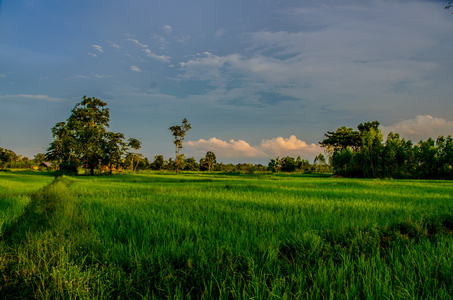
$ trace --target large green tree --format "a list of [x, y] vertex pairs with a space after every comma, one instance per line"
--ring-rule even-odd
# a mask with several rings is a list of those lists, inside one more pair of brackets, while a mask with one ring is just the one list
[[109, 110], [106, 103], [97, 98], [84, 96], [82, 101], [76, 104], [66, 122], [58, 122], [52, 129], [52, 133], [54, 140], [48, 149], [47, 156], [51, 159], [58, 162], [61, 166], [74, 172], [80, 165], [84, 166], [93, 175], [96, 168], [106, 161], [111, 165], [113, 158], [123, 154], [123, 138], [122, 134], [116, 133], [110, 133], [107, 131], [110, 119]]
[[175, 154], [176, 152], [176, 157], [175, 161], [176, 165], [176, 172], [178, 175], [181, 162], [180, 151], [183, 147], [183, 141], [187, 132], [187, 131], [191, 129], [191, 126], [186, 118], [184, 118], [182, 122], [182, 125], [178, 125], [172, 126], [169, 129], [172, 133], [174, 137], [174, 142], [176, 149]]

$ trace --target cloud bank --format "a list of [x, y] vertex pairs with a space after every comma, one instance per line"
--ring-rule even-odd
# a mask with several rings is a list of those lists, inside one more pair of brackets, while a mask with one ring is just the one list
[[319, 145], [313, 144], [309, 144], [299, 139], [294, 135], [292, 135], [288, 138], [279, 137], [271, 139], [263, 139], [259, 145], [251, 145], [247, 142], [243, 140], [237, 140], [232, 139], [228, 141], [221, 140], [213, 137], [208, 140], [200, 139], [197, 141], [188, 141], [186, 144], [194, 155], [200, 156], [204, 156], [207, 151], [213, 151], [219, 160], [226, 158], [264, 158], [268, 159], [272, 158], [289, 156], [294, 157], [300, 156], [305, 159], [312, 159], [318, 154], [323, 152], [323, 150]]
[[436, 139], [440, 135], [448, 136], [449, 135], [453, 135], [453, 121], [449, 121], [445, 119], [441, 118], [433, 117], [429, 115], [419, 115], [412, 119], [404, 120], [390, 126], [382, 126], [382, 131], [384, 135], [384, 141], [386, 138], [387, 134], [391, 132], [395, 133], [399, 133], [401, 137], [412, 140], [413, 142], [417, 142], [421, 140], [425, 140], [430, 137]]

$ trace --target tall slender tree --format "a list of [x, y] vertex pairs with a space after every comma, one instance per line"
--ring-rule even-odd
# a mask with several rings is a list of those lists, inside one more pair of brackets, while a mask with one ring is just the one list
[[134, 171], [134, 167], [133, 164], [136, 150], [140, 149], [141, 147], [141, 142], [138, 140], [134, 138], [129, 138], [128, 141], [129, 142], [128, 145], [130, 147], [133, 149], [133, 153], [131, 163], [131, 171]]
[[174, 137], [174, 143], [176, 147], [176, 160], [175, 158], [176, 166], [176, 174], [180, 173], [179, 172], [180, 160], [180, 151], [183, 147], [183, 141], [187, 131], [191, 129], [191, 126], [186, 118], [184, 118], [182, 122], [182, 125], [178, 125], [172, 126], [169, 129], [172, 133]]

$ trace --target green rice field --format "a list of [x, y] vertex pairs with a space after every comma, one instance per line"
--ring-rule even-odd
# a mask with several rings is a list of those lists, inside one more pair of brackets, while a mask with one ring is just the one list
[[0, 299], [36, 298], [41, 299], [453, 299], [453, 181], [351, 179], [299, 174], [240, 174], [196, 172], [179, 174], [156, 172], [93, 177], [85, 176], [53, 178], [51, 173], [18, 172], [0, 172]]

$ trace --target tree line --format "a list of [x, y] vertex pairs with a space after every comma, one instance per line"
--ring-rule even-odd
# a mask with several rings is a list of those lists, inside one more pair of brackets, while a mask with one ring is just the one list
[[453, 179], [453, 140], [451, 136], [440, 136], [435, 140], [429, 137], [426, 141], [422, 140], [415, 144], [410, 140], [406, 140], [397, 133], [390, 132], [385, 142], [383, 140], [383, 135], [379, 127], [380, 123], [376, 121], [359, 124], [356, 130], [344, 126], [339, 128], [334, 132], [327, 132], [324, 139], [320, 144], [329, 154], [331, 165], [335, 174], [352, 177], [380, 177], [433, 179]]
[[51, 130], [53, 139], [46, 153], [38, 153], [33, 160], [17, 155], [13, 151], [0, 148], [0, 169], [11, 168], [29, 168], [47, 162], [52, 162], [54, 168], [63, 172], [76, 174], [81, 167], [91, 174], [129, 170], [135, 172], [139, 170], [146, 170], [195, 171], [245, 172], [250, 173], [263, 171], [278, 172], [303, 172], [334, 173], [341, 176], [358, 177], [425, 178], [453, 178], [453, 138], [440, 136], [435, 140], [431, 138], [416, 144], [403, 138], [397, 133], [389, 133], [384, 143], [378, 120], [357, 125], [357, 130], [343, 126], [332, 132], [328, 131], [320, 144], [325, 150], [327, 157], [322, 154], [317, 155], [311, 165], [308, 160], [299, 157], [295, 158], [288, 156], [271, 159], [267, 165], [245, 163], [233, 164], [217, 163], [216, 156], [213, 151], [208, 151], [198, 162], [194, 157], [186, 158], [182, 152], [184, 139], [191, 126], [188, 120], [184, 118], [181, 125], [175, 125], [168, 128], [173, 135], [175, 148], [175, 158], [164, 159], [163, 155], [155, 155], [153, 162], [136, 151], [141, 148], [141, 142], [135, 138], [126, 139], [124, 134], [108, 131], [110, 116], [106, 103], [97, 98], [84, 96], [81, 102], [76, 104], [67, 120], [56, 124]]
[[46, 161], [45, 154], [42, 153], [35, 155], [33, 159], [20, 155], [16, 154], [14, 151], [0, 147], [0, 170], [4, 170], [10, 168], [18, 168], [29, 169], [35, 166], [39, 166], [42, 163]]

